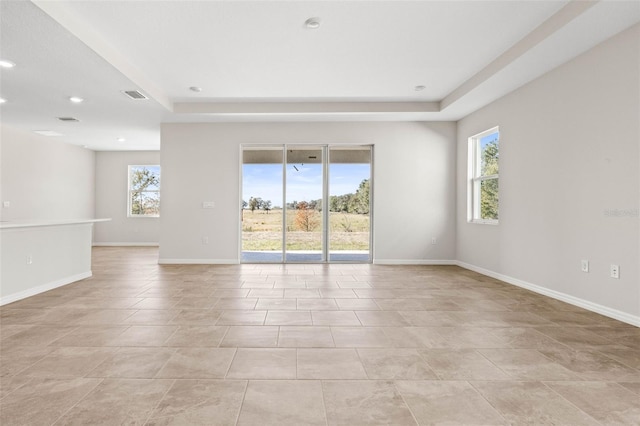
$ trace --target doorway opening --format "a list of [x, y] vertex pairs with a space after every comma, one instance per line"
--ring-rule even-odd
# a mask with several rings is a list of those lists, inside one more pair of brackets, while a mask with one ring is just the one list
[[241, 262], [246, 263], [287, 263], [304, 262], [311, 263], [334, 262], [366, 263], [371, 262], [372, 232], [372, 146], [281, 145], [277, 146], [246, 146], [242, 148]]

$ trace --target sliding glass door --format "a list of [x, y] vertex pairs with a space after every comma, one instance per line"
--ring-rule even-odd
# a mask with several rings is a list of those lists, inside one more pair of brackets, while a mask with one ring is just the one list
[[244, 147], [242, 153], [242, 221], [241, 260], [246, 263], [263, 262], [369, 262], [371, 258], [371, 146], [349, 146], [289, 145], [276, 147]]

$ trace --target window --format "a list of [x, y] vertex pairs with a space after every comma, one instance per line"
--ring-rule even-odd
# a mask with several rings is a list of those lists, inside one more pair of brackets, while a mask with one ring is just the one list
[[129, 166], [128, 205], [128, 217], [159, 217], [160, 193], [160, 165], [138, 165], [136, 166]]
[[496, 127], [469, 138], [469, 211], [468, 217], [469, 221], [479, 223], [497, 224], [499, 213], [499, 129]]

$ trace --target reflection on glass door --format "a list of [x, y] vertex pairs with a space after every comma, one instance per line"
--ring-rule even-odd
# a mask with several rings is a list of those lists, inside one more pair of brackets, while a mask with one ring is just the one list
[[371, 262], [371, 182], [372, 146], [316, 146], [300, 145], [296, 146], [262, 147], [245, 147], [242, 152], [242, 218], [241, 261], [245, 263], [272, 262]]
[[329, 261], [358, 262], [366, 262], [370, 261], [371, 193], [371, 146], [359, 146], [357, 147], [330, 147], [329, 152], [329, 234], [328, 238], [329, 252]]
[[322, 214], [324, 179], [324, 149], [320, 147], [307, 146], [303, 147], [294, 147], [288, 146], [286, 150], [286, 203], [285, 262], [321, 262], [327, 259], [324, 254], [323, 212]]

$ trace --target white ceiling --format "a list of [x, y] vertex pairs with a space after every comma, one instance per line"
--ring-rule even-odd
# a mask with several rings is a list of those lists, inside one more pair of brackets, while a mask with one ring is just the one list
[[[0, 95], [8, 101], [0, 107], [2, 123], [27, 130], [52, 130], [63, 134], [58, 139], [97, 150], [159, 149], [161, 122], [416, 120], [457, 120], [640, 21], [640, 1], [476, 1], [131, 1], [0, 1], [0, 57], [17, 63], [16, 68], [1, 71]], [[120, 91], [138, 89], [151, 98], [144, 101], [130, 101]], [[313, 16], [322, 21], [319, 29], [306, 29], [303, 22]], [[82, 104], [71, 104], [67, 98], [74, 95], [86, 98]], [[58, 122], [60, 116], [78, 117], [79, 123]], [[200, 94], [189, 90], [190, 85], [202, 87]], [[418, 84], [426, 87], [421, 91], [413, 90]]]

